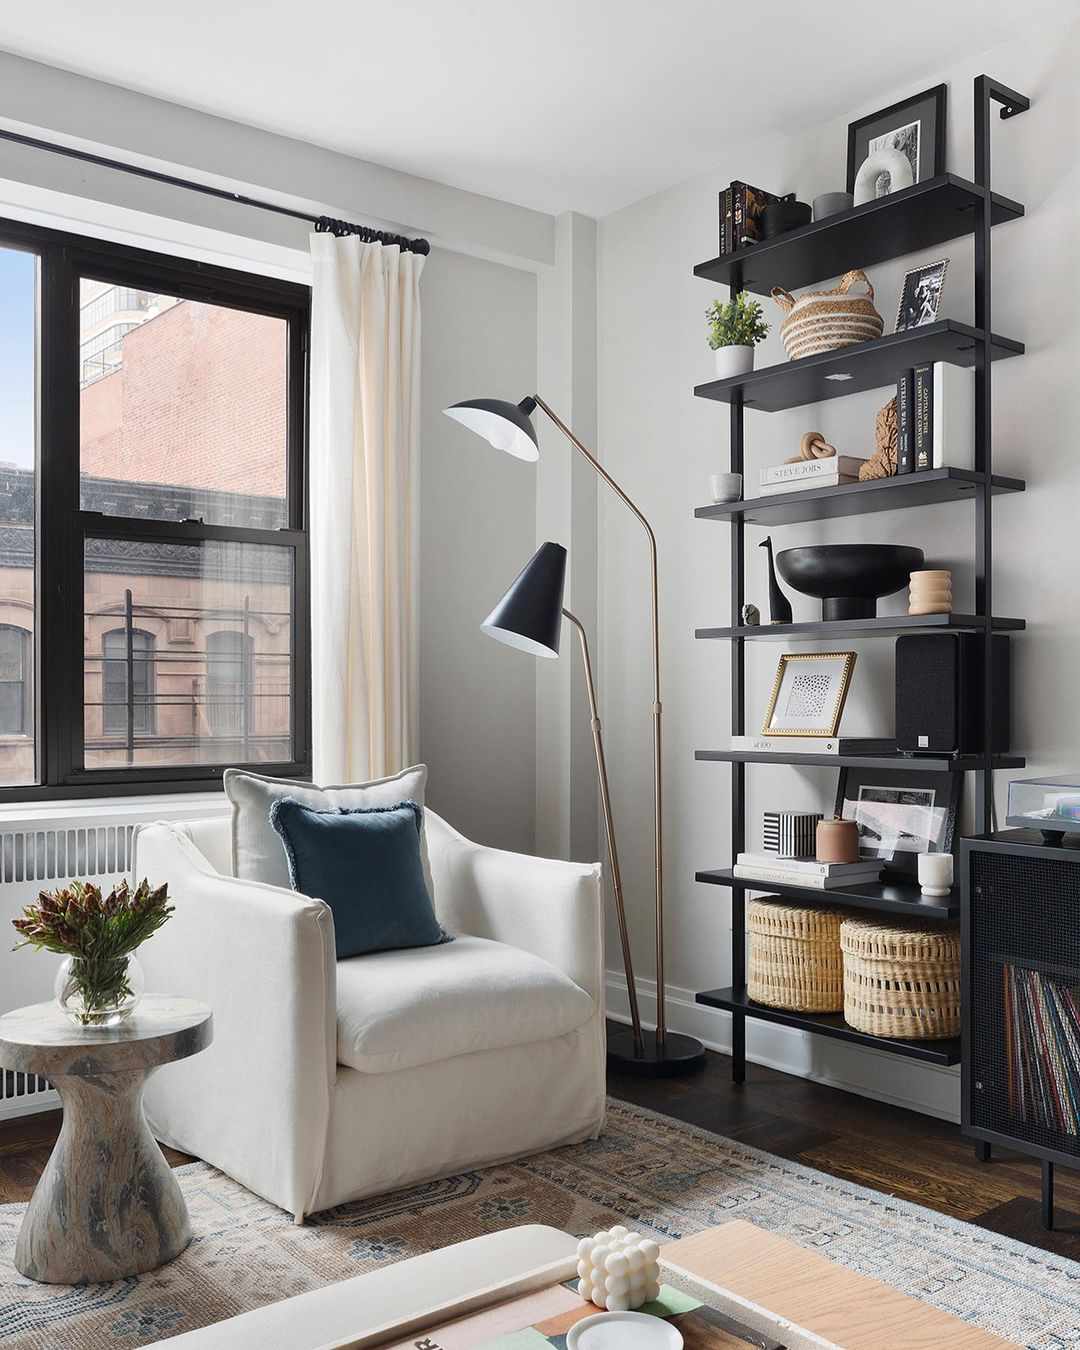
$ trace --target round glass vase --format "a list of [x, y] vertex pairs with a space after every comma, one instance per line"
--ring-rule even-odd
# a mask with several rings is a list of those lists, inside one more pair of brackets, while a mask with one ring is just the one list
[[65, 958], [58, 970], [54, 986], [58, 1006], [76, 1026], [87, 1028], [114, 1027], [125, 1021], [135, 1009], [144, 991], [145, 983], [142, 967], [133, 954], [102, 961], [92, 961], [72, 956]]

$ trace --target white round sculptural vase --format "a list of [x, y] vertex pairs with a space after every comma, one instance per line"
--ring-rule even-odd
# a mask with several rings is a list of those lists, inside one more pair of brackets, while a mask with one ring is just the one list
[[132, 1015], [145, 990], [145, 978], [141, 965], [132, 953], [94, 966], [82, 958], [67, 956], [58, 969], [54, 985], [56, 1003], [75, 1026], [89, 1029], [118, 1026]]
[[730, 378], [750, 372], [754, 366], [754, 346], [738, 344], [719, 347], [714, 350], [717, 378], [721, 379]]
[[855, 180], [853, 198], [855, 207], [881, 196], [889, 195], [912, 185], [914, 177], [910, 160], [902, 151], [894, 148], [882, 148], [868, 155], [858, 170]]

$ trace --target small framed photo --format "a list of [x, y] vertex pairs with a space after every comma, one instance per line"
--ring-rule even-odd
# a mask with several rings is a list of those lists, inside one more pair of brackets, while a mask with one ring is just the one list
[[859, 857], [881, 861], [889, 871], [916, 875], [918, 854], [952, 852], [964, 774], [927, 772], [916, 769], [875, 770], [861, 767], [840, 769], [834, 815], [859, 824]]
[[898, 149], [908, 158], [912, 169], [912, 181], [916, 183], [945, 172], [946, 86], [942, 84], [848, 124], [847, 192], [854, 193], [857, 171], [870, 154], [885, 149]]
[[947, 258], [910, 270], [905, 276], [898, 307], [896, 331], [900, 332], [934, 322], [937, 318], [949, 259]]
[[783, 654], [780, 658], [762, 731], [766, 736], [812, 736], [826, 738], [835, 736], [840, 723], [856, 659], [855, 652]]

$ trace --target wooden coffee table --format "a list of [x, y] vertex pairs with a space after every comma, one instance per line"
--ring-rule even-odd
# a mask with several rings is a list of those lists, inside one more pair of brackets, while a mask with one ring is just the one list
[[[814, 1335], [826, 1345], [853, 1350], [987, 1350], [1001, 1350], [1013, 1344], [899, 1292], [874, 1279], [856, 1274], [818, 1254], [743, 1221], [735, 1221], [664, 1246], [660, 1257], [669, 1279], [685, 1276], [698, 1287], [723, 1291], [744, 1306], [746, 1324], [768, 1327], [770, 1334], [785, 1342], [783, 1323]], [[754, 1321], [757, 1309], [769, 1319]]]
[[[579, 1299], [571, 1286], [576, 1272], [576, 1240], [551, 1228], [522, 1227], [474, 1239], [282, 1301], [162, 1343], [174, 1350], [232, 1350], [243, 1344], [270, 1350], [537, 1350], [563, 1345], [569, 1328], [598, 1310]], [[743, 1221], [735, 1221], [661, 1248], [663, 1286], [689, 1287], [694, 1296], [680, 1300], [668, 1287], [661, 1295], [689, 1350], [746, 1350], [753, 1344], [793, 1350], [1006, 1350], [1007, 1342]], [[751, 1331], [733, 1336], [705, 1312], [710, 1309]]]

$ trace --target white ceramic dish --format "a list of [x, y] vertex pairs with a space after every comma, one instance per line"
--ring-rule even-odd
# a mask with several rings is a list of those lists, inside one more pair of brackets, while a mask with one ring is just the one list
[[668, 1322], [657, 1317], [635, 1312], [602, 1312], [576, 1323], [570, 1330], [567, 1337], [567, 1350], [682, 1350], [684, 1342], [680, 1332]]

